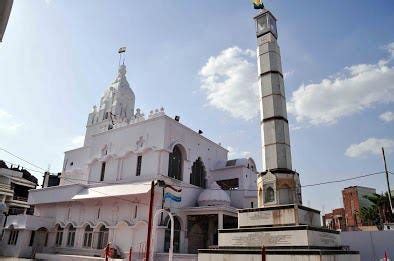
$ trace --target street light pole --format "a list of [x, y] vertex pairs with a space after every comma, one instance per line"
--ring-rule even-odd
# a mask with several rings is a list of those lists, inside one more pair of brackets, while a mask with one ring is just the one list
[[382, 152], [384, 164], [386, 177], [386, 180], [388, 188], [388, 193], [389, 201], [392, 214], [393, 212], [394, 214], [393, 203], [392, 205], [391, 190], [389, 180], [389, 176], [388, 172], [387, 165], [386, 161], [384, 148], [382, 146]]

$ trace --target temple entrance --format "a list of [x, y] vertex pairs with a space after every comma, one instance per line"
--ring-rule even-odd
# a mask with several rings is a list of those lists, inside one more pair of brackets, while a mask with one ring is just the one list
[[43, 248], [47, 246], [48, 236], [48, 230], [45, 228], [41, 228], [39, 229], [31, 232], [31, 236], [30, 241], [31, 241], [29, 245], [32, 245], [33, 249], [33, 252], [42, 252]]
[[188, 244], [188, 253], [192, 253], [195, 254], [199, 251], [196, 250], [203, 248], [207, 248], [206, 241], [206, 234], [199, 224], [194, 224], [189, 231]]
[[[238, 224], [237, 221], [237, 217], [219, 214], [207, 214], [205, 215], [188, 215], [187, 217], [188, 231], [187, 235], [188, 241], [188, 253], [193, 254], [198, 253], [198, 249], [202, 249], [218, 245], [218, 229], [223, 228], [236, 228]], [[223, 216], [222, 217], [222, 227], [219, 227], [219, 215]]]

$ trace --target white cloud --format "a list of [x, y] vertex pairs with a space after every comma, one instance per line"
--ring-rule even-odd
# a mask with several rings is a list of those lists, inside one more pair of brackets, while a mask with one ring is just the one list
[[227, 149], [229, 151], [228, 156], [229, 159], [242, 158], [247, 158], [251, 157], [251, 152], [247, 151], [240, 151], [239, 149], [228, 146]]
[[207, 62], [201, 69], [199, 73], [202, 82], [201, 89], [205, 91], [209, 105], [221, 110], [230, 113], [231, 117], [247, 120], [254, 118], [258, 113], [258, 97], [256, 55], [254, 51], [250, 50], [243, 50], [238, 47], [232, 47], [222, 51], [218, 56], [210, 57]]
[[73, 146], [80, 147], [84, 146], [83, 145], [85, 136], [83, 135], [78, 136], [74, 137], [71, 141]]
[[380, 103], [389, 103], [394, 102], [394, 66], [390, 65], [394, 54], [394, 42], [386, 46], [386, 50], [392, 55], [389, 60], [381, 60], [375, 64], [360, 64], [347, 67], [340, 73], [335, 76], [324, 79], [319, 83], [314, 83], [300, 86], [297, 90], [293, 92], [288, 107], [289, 113], [295, 115], [298, 122], [307, 122], [314, 125], [323, 124], [330, 124], [334, 123], [341, 118], [357, 113]]
[[16, 132], [18, 130], [23, 126], [23, 124], [16, 121], [12, 115], [6, 111], [0, 109], [0, 131], [1, 133], [12, 134]]
[[384, 139], [370, 138], [358, 144], [353, 144], [349, 146], [345, 153], [346, 156], [356, 158], [356, 157], [360, 157], [372, 154], [377, 155], [381, 154], [381, 148], [384, 147], [385, 151], [389, 152], [393, 151], [394, 147], [394, 140], [390, 139]]
[[292, 76], [293, 74], [294, 76], [295, 70], [292, 70], [284, 72], [283, 77], [286, 79]]
[[379, 116], [380, 119], [386, 122], [389, 122], [394, 121], [394, 112], [388, 111], [384, 113]]
[[393, 58], [394, 56], [394, 42], [391, 43], [387, 45], [386, 45], [384, 49], [385, 49], [390, 53]]

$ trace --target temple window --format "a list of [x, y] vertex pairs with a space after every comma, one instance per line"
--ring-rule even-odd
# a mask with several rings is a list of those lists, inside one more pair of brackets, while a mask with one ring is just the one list
[[266, 203], [273, 202], [275, 200], [275, 196], [274, 189], [270, 186], [269, 185], [266, 189], [264, 197], [264, 202]]
[[75, 228], [73, 225], [71, 225], [68, 227], [68, 231], [67, 244], [65, 244], [69, 247], [73, 247], [74, 246], [75, 238], [76, 229]]
[[60, 225], [57, 225], [56, 231], [56, 235], [55, 246], [60, 246], [62, 245], [63, 233], [63, 228], [60, 227]]
[[239, 189], [239, 179], [237, 178], [233, 178], [235, 179], [221, 180], [217, 181], [217, 184], [224, 190], [234, 190]]
[[173, 150], [173, 152], [169, 154], [169, 159], [168, 176], [175, 179], [179, 180], [183, 180], [182, 173], [182, 165], [183, 159], [181, 150], [178, 145], [176, 145]]
[[98, 234], [97, 249], [104, 249], [106, 246], [108, 242], [108, 239], [109, 229], [102, 225], [99, 230]]
[[137, 163], [136, 172], [136, 176], [140, 176], [141, 175], [142, 161], [142, 157], [140, 154], [137, 158]]
[[88, 224], [85, 228], [84, 232], [83, 247], [87, 248], [91, 248], [92, 244], [93, 231], [93, 227], [92, 229]]
[[106, 162], [102, 162], [101, 168], [100, 181], [104, 181], [105, 174]]
[[206, 187], [206, 174], [205, 167], [200, 157], [193, 163], [192, 170], [192, 172], [190, 176], [190, 184], [191, 184], [204, 188]]

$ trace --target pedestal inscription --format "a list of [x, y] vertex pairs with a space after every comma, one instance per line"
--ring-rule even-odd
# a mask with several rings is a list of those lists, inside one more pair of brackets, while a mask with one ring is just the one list
[[268, 232], [250, 232], [228, 233], [219, 233], [219, 245], [224, 246], [251, 246], [255, 247], [268, 246], [279, 246], [302, 245], [307, 245], [307, 235], [305, 231], [272, 231]]
[[295, 224], [295, 208], [284, 208], [286, 209], [281, 209], [265, 210], [249, 212], [243, 212], [239, 213], [239, 227], [262, 226], [282, 225], [291, 224]]
[[240, 247], [247, 246], [252, 247], [271, 246], [323, 246], [332, 247], [340, 245], [340, 239], [339, 234], [331, 233], [322, 231], [318, 231], [306, 229], [298, 230], [291, 229], [287, 230], [284, 226], [283, 230], [273, 231], [257, 231], [245, 232], [241, 231], [232, 233], [219, 233], [219, 246], [226, 246]]

